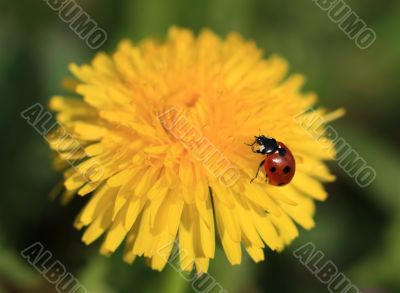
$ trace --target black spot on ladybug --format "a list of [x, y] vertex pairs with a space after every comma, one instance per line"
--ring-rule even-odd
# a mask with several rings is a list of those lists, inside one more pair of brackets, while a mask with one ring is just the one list
[[288, 166], [286, 166], [283, 170], [283, 172], [287, 174], [288, 173], [290, 172], [291, 168]]
[[276, 167], [271, 167], [270, 170], [272, 173], [276, 171]]
[[279, 148], [278, 151], [280, 156], [282, 156], [282, 157], [286, 155], [286, 149], [282, 148]]
[[278, 186], [282, 186], [286, 184], [282, 182], [278, 184]]

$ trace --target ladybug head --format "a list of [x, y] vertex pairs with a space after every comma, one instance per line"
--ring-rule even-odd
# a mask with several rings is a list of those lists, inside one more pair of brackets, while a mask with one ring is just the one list
[[261, 135], [261, 136], [255, 136], [257, 144], [260, 146], [260, 152], [263, 154], [271, 154], [278, 150], [279, 147], [277, 142], [274, 138], [263, 136], [265, 135]]

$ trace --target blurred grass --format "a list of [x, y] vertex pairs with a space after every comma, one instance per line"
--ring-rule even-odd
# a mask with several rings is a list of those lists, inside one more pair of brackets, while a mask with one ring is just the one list
[[[382, 2], [346, 1], [377, 33], [377, 42], [365, 52], [358, 49], [312, 1], [215, 0], [195, 1], [171, 0], [100, 1], [89, 0], [79, 2], [84, 8], [108, 33], [109, 38], [103, 49], [113, 51], [119, 39], [129, 37], [136, 41], [143, 37], [154, 36], [163, 37], [171, 24], [192, 28], [197, 31], [206, 26], [223, 35], [235, 30], [254, 40], [264, 49], [266, 54], [277, 53], [289, 60], [292, 72], [304, 73], [307, 78], [306, 90], [317, 91], [323, 105], [332, 108], [343, 106], [349, 111], [346, 117], [334, 125], [339, 132], [377, 171], [377, 179], [371, 187], [363, 189], [339, 169], [336, 163], [331, 164], [338, 176], [337, 183], [328, 185], [330, 199], [325, 203], [317, 205], [317, 228], [310, 232], [303, 231], [291, 248], [280, 254], [267, 252], [267, 261], [256, 265], [248, 260], [240, 267], [231, 267], [219, 250], [209, 272], [230, 292], [326, 292], [326, 288], [291, 256], [291, 251], [307, 241], [312, 241], [365, 291], [371, 288], [386, 290], [381, 292], [400, 292], [400, 217], [399, 181], [400, 177], [400, 133], [398, 129], [400, 58], [400, 3], [394, 0]], [[71, 62], [88, 62], [94, 53], [58, 19], [57, 15], [42, 1], [22, 1], [0, 0], [0, 84], [2, 104], [1, 129], [2, 138], [1, 151], [3, 155], [0, 181], [2, 188], [0, 199], [0, 292], [54, 292], [54, 288], [45, 283], [41, 277], [19, 257], [19, 251], [39, 239], [93, 292], [191, 292], [190, 285], [186, 283], [169, 267], [164, 273], [152, 272], [141, 260], [129, 266], [122, 262], [120, 251], [110, 259], [97, 255], [98, 244], [87, 248], [79, 240], [80, 234], [70, 226], [84, 201], [80, 199], [64, 209], [49, 200], [47, 195], [59, 177], [50, 168], [49, 152], [44, 140], [18, 116], [21, 111], [36, 102], [47, 103], [49, 96], [62, 92], [59, 81], [68, 75], [67, 64]]]

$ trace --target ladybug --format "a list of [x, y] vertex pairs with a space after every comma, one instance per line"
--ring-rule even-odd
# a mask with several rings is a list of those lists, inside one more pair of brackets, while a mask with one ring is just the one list
[[[255, 136], [255, 141], [251, 144], [246, 145], [250, 146], [253, 152], [265, 155], [265, 159], [261, 162], [258, 168], [256, 175], [250, 182], [253, 182], [258, 176], [259, 171], [262, 166], [264, 166], [266, 174], [269, 184], [276, 186], [282, 186], [288, 184], [292, 179], [294, 177], [296, 165], [294, 157], [290, 150], [281, 142], [277, 141], [273, 138], [262, 135], [259, 136]], [[259, 148], [255, 149], [255, 144]]]

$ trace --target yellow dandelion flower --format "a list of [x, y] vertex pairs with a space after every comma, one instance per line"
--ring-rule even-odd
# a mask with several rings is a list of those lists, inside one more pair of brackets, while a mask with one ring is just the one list
[[[316, 95], [299, 92], [304, 79], [298, 75], [286, 78], [287, 63], [276, 55], [264, 60], [261, 52], [254, 43], [243, 40], [238, 34], [233, 33], [222, 39], [209, 30], [203, 30], [196, 38], [190, 30], [171, 28], [165, 41], [147, 39], [135, 45], [128, 41], [122, 41], [114, 55], [98, 54], [90, 65], [79, 66], [72, 64], [70, 68], [75, 77], [65, 82], [77, 97], [53, 97], [49, 107], [57, 113], [58, 128], [47, 137], [51, 148], [56, 151], [55, 165], [65, 171], [63, 201], [67, 202], [75, 196], [91, 196], [87, 204], [78, 216], [75, 225], [78, 229], [85, 228], [83, 240], [87, 245], [104, 235], [100, 253], [110, 255], [124, 242], [124, 260], [131, 263], [138, 256], [145, 256], [153, 269], [163, 270], [174, 246], [179, 247], [180, 267], [186, 271], [206, 272], [215, 253], [216, 237], [220, 241], [230, 263], [241, 264], [243, 247], [255, 262], [264, 260], [264, 246], [279, 252], [299, 234], [295, 223], [307, 229], [313, 228], [314, 200], [325, 200], [327, 195], [321, 183], [335, 180], [323, 162], [334, 158], [333, 145], [329, 139], [317, 139], [310, 134], [310, 129], [321, 138], [325, 136], [324, 123], [341, 116], [341, 111], [328, 114], [323, 110], [316, 111], [324, 120], [322, 125], [305, 130], [302, 123], [312, 115], [305, 110], [316, 102]], [[295, 176], [291, 183], [281, 188], [265, 183], [265, 174], [250, 184], [262, 157], [245, 145], [260, 134], [265, 134], [285, 143], [294, 155], [297, 163]]]

